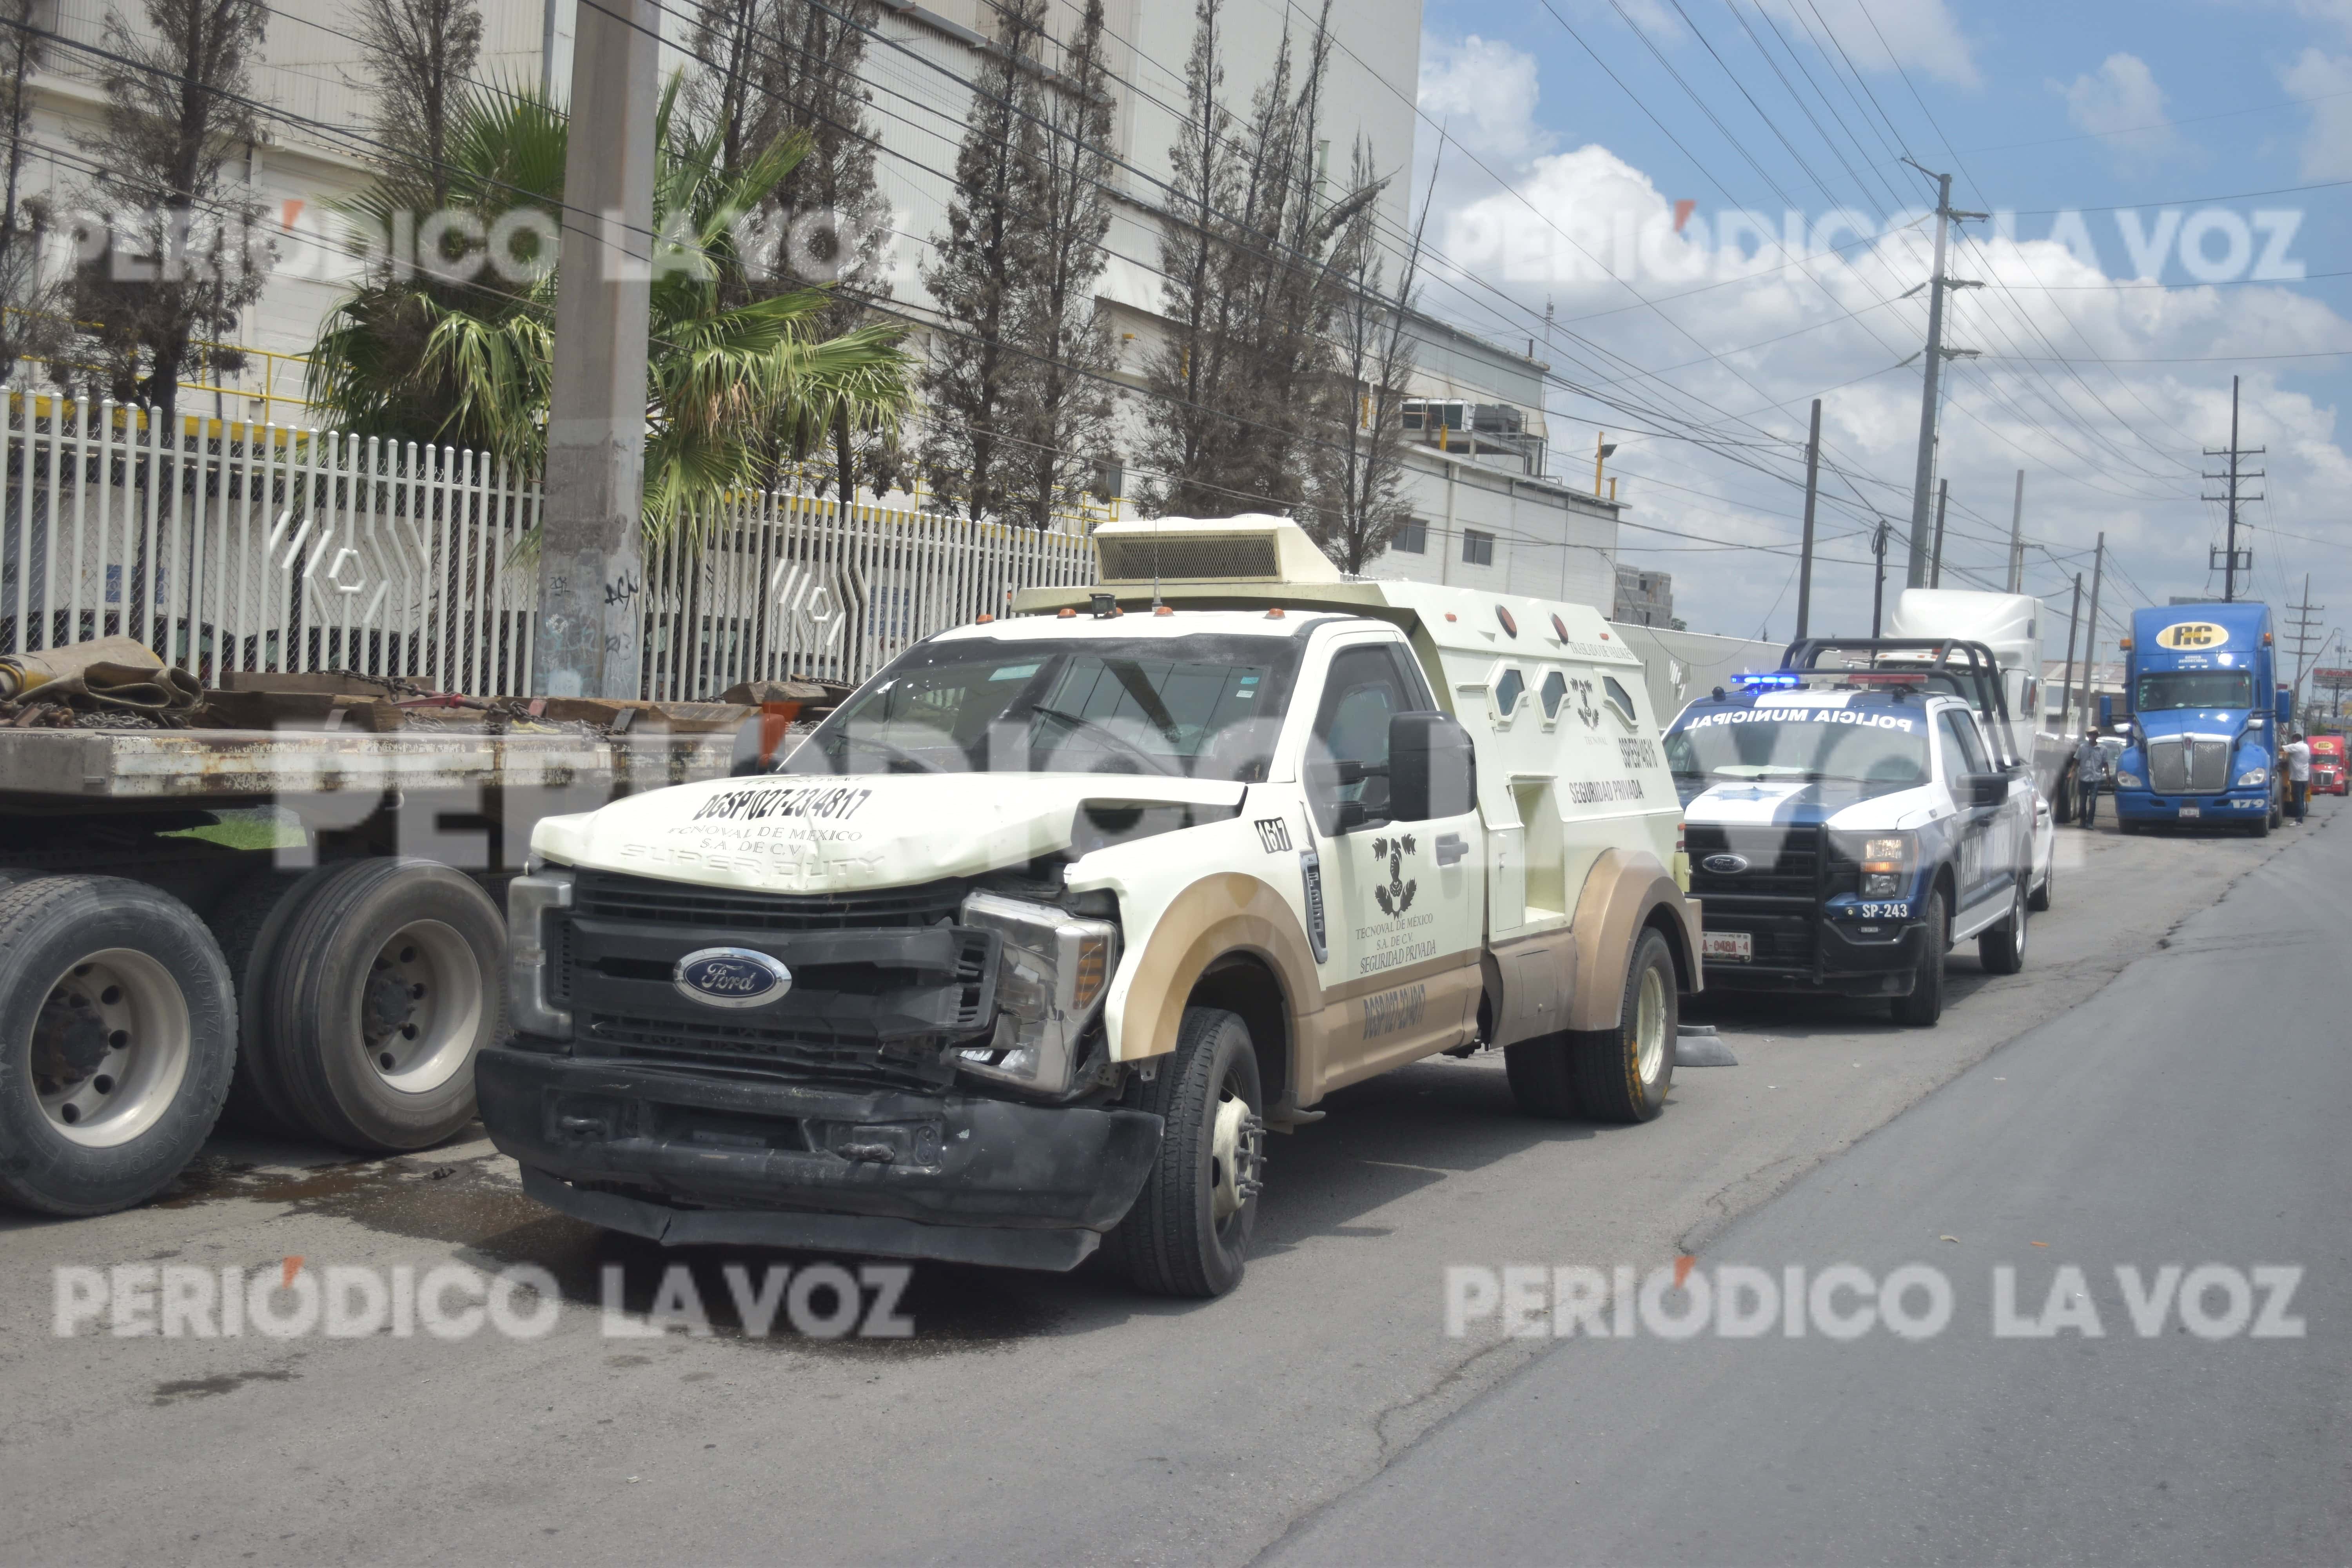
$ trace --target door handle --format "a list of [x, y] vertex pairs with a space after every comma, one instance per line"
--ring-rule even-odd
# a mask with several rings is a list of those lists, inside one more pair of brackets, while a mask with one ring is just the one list
[[1459, 834], [1446, 833], [1438, 836], [1434, 841], [1434, 853], [1438, 866], [1450, 866], [1465, 858], [1469, 851], [1466, 842]]

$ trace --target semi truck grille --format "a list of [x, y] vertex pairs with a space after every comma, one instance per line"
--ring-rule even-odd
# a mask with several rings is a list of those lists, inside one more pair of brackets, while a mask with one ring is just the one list
[[810, 895], [784, 895], [703, 887], [597, 871], [583, 871], [577, 876], [573, 910], [584, 917], [751, 931], [786, 931], [872, 928], [928, 927], [956, 916], [964, 890], [960, 881], [943, 881], [911, 887]]
[[[1685, 842], [1691, 869], [1691, 891], [1694, 896], [1734, 894], [1783, 894], [1811, 898], [1816, 893], [1822, 829], [1812, 826], [1727, 827], [1717, 825], [1688, 824]], [[1736, 870], [1718, 860], [1717, 868], [1709, 868], [1708, 860], [1727, 856], [1747, 863]]]
[[2166, 738], [2150, 741], [2147, 750], [2150, 788], [2157, 794], [2215, 794], [2227, 788], [2230, 742], [2222, 739], [2191, 738]]

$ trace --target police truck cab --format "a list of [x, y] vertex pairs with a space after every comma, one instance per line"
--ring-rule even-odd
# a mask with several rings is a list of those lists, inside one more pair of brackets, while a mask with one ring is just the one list
[[1665, 754], [1685, 806], [1692, 894], [1701, 902], [1707, 982], [1716, 987], [1888, 997], [1897, 1022], [1931, 1026], [1943, 1010], [1945, 954], [1956, 942], [1974, 936], [1986, 969], [2010, 974], [2022, 968], [2035, 889], [2036, 795], [2027, 771], [1989, 739], [1977, 707], [1923, 669], [1786, 669], [1746, 677], [1686, 708], [1666, 734]]

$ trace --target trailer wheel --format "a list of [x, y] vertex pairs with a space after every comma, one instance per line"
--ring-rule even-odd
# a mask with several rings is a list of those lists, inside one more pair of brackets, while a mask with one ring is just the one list
[[1895, 1023], [1912, 1026], [1934, 1026], [1940, 1018], [1945, 995], [1945, 957], [1949, 947], [1948, 921], [1941, 890], [1931, 893], [1927, 914], [1922, 954], [1915, 970], [1914, 986], [1910, 994], [1891, 999], [1891, 1013]]
[[1198, 1298], [1222, 1296], [1240, 1283], [1255, 1224], [1264, 1163], [1263, 1093], [1255, 1048], [1247, 1026], [1237, 1015], [1220, 1009], [1192, 1006], [1184, 1012], [1175, 1049], [1143, 1089], [1140, 1108], [1161, 1115], [1164, 1125], [1158, 1161], [1128, 1214], [1107, 1238], [1106, 1253], [1138, 1289], [1157, 1295]]
[[416, 859], [369, 858], [328, 868], [288, 921], [276, 982], [268, 997], [270, 1048], [289, 1110], [305, 1127], [330, 1141], [366, 1152], [394, 1152], [438, 1142], [467, 1124], [475, 1113], [473, 1067], [477, 1054], [503, 1033], [503, 921], [488, 898], [471, 879], [446, 867]]
[[223, 1124], [268, 1138], [301, 1138], [309, 1135], [289, 1106], [270, 1035], [274, 1009], [268, 1004], [276, 985], [286, 929], [299, 905], [334, 868], [325, 867], [308, 872], [266, 870], [255, 873], [231, 889], [215, 909], [210, 922], [236, 985], [238, 999], [239, 1037], [236, 1068], [223, 1116]]
[[236, 1046], [235, 1004], [228, 969], [209, 931], [183, 902], [149, 886], [124, 879], [79, 876], [33, 879], [0, 892], [0, 1197], [37, 1213], [79, 1216], [121, 1210], [155, 1195], [193, 1159], [220, 1113], [231, 1077]]
[[1575, 1084], [1575, 1098], [1584, 1114], [1597, 1120], [1628, 1123], [1652, 1121], [1662, 1113], [1673, 1078], [1678, 1023], [1678, 993], [1672, 954], [1664, 936], [1654, 928], [1643, 928], [1633, 948], [1622, 994], [1619, 1026], [1606, 1030], [1567, 1032], [1563, 1055]]

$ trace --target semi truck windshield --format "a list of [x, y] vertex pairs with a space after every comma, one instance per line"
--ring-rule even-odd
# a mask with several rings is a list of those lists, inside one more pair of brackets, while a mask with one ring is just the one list
[[1712, 711], [1685, 718], [1664, 740], [1669, 765], [1678, 779], [1842, 779], [1902, 788], [1929, 782], [1926, 720], [1921, 714], [1833, 708], [1770, 710], [1759, 708]]
[[2139, 677], [2135, 692], [2135, 708], [2141, 712], [2190, 709], [2246, 710], [2252, 707], [2252, 677], [2250, 671], [2203, 670], [2147, 673]]
[[928, 643], [909, 651], [837, 710], [782, 766], [793, 773], [945, 772], [1125, 773], [1262, 782], [1298, 667], [1298, 638], [1203, 636], [1178, 638], [1009, 641], [966, 639]]

